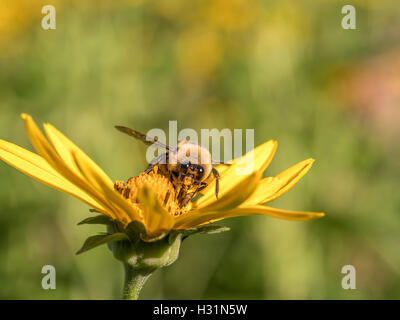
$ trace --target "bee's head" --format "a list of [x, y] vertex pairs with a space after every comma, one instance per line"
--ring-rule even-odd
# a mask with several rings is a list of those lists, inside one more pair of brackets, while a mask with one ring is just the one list
[[178, 144], [178, 148], [176, 153], [172, 155], [176, 161], [176, 165], [170, 165], [168, 170], [174, 171], [178, 175], [185, 176], [186, 180], [191, 179], [197, 182], [201, 182], [205, 180], [210, 174], [212, 167], [211, 155], [208, 150], [195, 143], [188, 141], [183, 141]]
[[180, 163], [179, 168], [180, 173], [184, 176], [190, 179], [193, 179], [197, 181], [202, 181], [204, 176], [205, 170], [203, 166], [201, 165], [195, 164], [188, 162], [182, 162], [184, 163]]

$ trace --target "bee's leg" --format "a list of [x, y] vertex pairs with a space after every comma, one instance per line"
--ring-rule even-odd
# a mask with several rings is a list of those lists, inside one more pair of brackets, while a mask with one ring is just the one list
[[200, 183], [196, 190], [195, 191], [193, 196], [197, 194], [197, 193], [201, 191], [209, 185], [205, 182], [200, 182]]
[[167, 169], [167, 170], [169, 177], [170, 182], [171, 182], [175, 189], [176, 189], [176, 185], [177, 177], [178, 174], [174, 172]]
[[193, 196], [190, 194], [188, 194], [182, 201], [180, 205], [180, 208], [183, 208], [184, 207], [189, 203]]
[[164, 203], [163, 201], [164, 206], [167, 205], [169, 197], [170, 197], [171, 190], [168, 190], [164, 199]]
[[157, 163], [150, 163], [149, 165], [144, 172], [146, 174], [147, 174], [153, 169], [156, 164]]
[[[179, 172], [177, 179], [176, 187], [175, 192], [175, 201], [176, 201], [178, 193], [178, 190], [180, 186], [180, 182], [182, 174], [182, 172]], [[180, 188], [179, 192], [179, 196], [182, 190], [182, 188]]]
[[205, 188], [209, 185], [208, 184], [204, 182], [200, 182], [198, 186], [194, 192], [193, 191], [190, 197], [190, 200]]
[[180, 206], [181, 208], [186, 206], [191, 200], [195, 194], [196, 191], [189, 193], [187, 193], [181, 202]]
[[194, 191], [189, 194], [190, 198], [190, 200], [202, 190], [207, 186], [207, 184], [203, 182], [198, 182], [197, 188], [194, 190], [196, 191]]
[[191, 198], [191, 193], [188, 193], [188, 190], [186, 185], [182, 185], [178, 195], [178, 201], [179, 203], [181, 208], [186, 205]]
[[159, 164], [166, 164], [167, 162], [168, 155], [169, 154], [165, 153], [160, 155], [159, 156], [151, 161], [149, 165], [144, 172], [146, 173], [146, 174], [150, 172], [154, 167], [155, 166]]
[[195, 191], [192, 192], [186, 195], [186, 197], [182, 200], [181, 207], [183, 207], [187, 205], [193, 198], [195, 195], [206, 187], [208, 186], [208, 184], [204, 182], [200, 182]]
[[212, 172], [216, 180], [216, 183], [215, 194], [218, 201], [219, 186], [219, 182], [220, 176], [218, 171], [214, 168], [212, 168]]

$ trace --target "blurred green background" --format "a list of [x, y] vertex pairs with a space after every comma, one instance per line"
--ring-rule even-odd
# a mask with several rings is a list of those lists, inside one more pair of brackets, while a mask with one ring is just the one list
[[[279, 148], [266, 174], [274, 175], [309, 156], [317, 159], [312, 169], [287, 195], [270, 204], [279, 208], [327, 212], [327, 217], [311, 222], [294, 222], [259, 216], [236, 218], [224, 221], [233, 231], [216, 235], [191, 237], [183, 243], [180, 259], [171, 266], [157, 271], [144, 288], [141, 298], [166, 299], [392, 299], [400, 297], [399, 137], [400, 133], [400, 7], [398, 1], [314, 1], [196, 0], [108, 1], [0, 0], [0, 137], [32, 150], [19, 115], [23, 112], [31, 114], [37, 122], [51, 122], [80, 146], [115, 180], [124, 180], [141, 172], [146, 167], [145, 146], [118, 133], [112, 125], [123, 124], [144, 132], [152, 128], [168, 129], [168, 120], [177, 120], [179, 128], [255, 128], [255, 145], [272, 138], [279, 140]], [[79, 256], [74, 255], [89, 234], [100, 231], [98, 226], [75, 226], [78, 222], [89, 215], [87, 205], [43, 185], [0, 162], [0, 299], [116, 299], [121, 297], [123, 274], [122, 267], [104, 246]], [[51, 3], [57, 8], [57, 30], [41, 29], [41, 7]], [[357, 9], [357, 30], [343, 30], [341, 7], [352, 3]], [[55, 265], [57, 273], [57, 290], [41, 289], [42, 265]], [[341, 268], [349, 263], [357, 269], [357, 290], [343, 290]]]

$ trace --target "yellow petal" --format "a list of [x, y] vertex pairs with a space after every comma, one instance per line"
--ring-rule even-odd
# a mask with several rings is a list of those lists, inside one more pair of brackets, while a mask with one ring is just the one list
[[293, 166], [283, 171], [274, 177], [269, 177], [262, 180], [261, 181], [256, 190], [249, 198], [244, 204], [249, 205], [265, 204], [283, 195], [295, 185], [309, 170], [314, 162], [314, 159], [310, 158], [300, 162]]
[[101, 194], [105, 195], [107, 199], [112, 203], [114, 207], [118, 209], [118, 214], [121, 215], [120, 219], [125, 219], [126, 222], [133, 220], [137, 220], [140, 221], [140, 217], [137, 211], [134, 209], [129, 201], [121, 196], [119, 193], [114, 190], [113, 183], [104, 177], [97, 169], [98, 168], [92, 166], [92, 162], [87, 160], [81, 153], [77, 153], [73, 151], [72, 154], [76, 166], [80, 172], [87, 180], [91, 186]]
[[152, 238], [156, 238], [172, 229], [174, 223], [174, 219], [161, 205], [158, 201], [156, 196], [149, 188], [145, 186], [139, 190], [138, 196], [139, 202], [142, 208], [145, 226], [146, 227], [147, 237]]
[[256, 189], [258, 185], [261, 178], [261, 173], [257, 172], [252, 173], [254, 174], [245, 177], [245, 179], [227, 189], [223, 196], [218, 199], [218, 201], [214, 201], [207, 205], [203, 206], [196, 207], [196, 202], [192, 207], [194, 211], [187, 214], [193, 215], [197, 212], [201, 213], [205, 212], [214, 211], [218, 211], [231, 209], [238, 206], [248, 199], [248, 198]]
[[16, 145], [0, 139], [0, 159], [27, 175], [49, 186], [73, 196], [86, 203], [90, 206], [98, 211], [106, 214], [105, 209], [96, 201], [91, 197], [58, 174], [43, 158], [38, 155]]
[[265, 215], [281, 219], [299, 221], [303, 221], [310, 220], [322, 217], [326, 214], [319, 212], [310, 212], [292, 211], [280, 209], [273, 208], [265, 206], [255, 205], [257, 206], [242, 206], [235, 209], [223, 212], [210, 212], [206, 214], [189, 219], [179, 221], [175, 224], [174, 228], [179, 229], [190, 228], [199, 225], [213, 222], [228, 218], [241, 216], [258, 215]]
[[43, 135], [38, 127], [30, 115], [25, 114], [21, 114], [21, 117], [24, 121], [26, 131], [31, 142], [36, 151], [40, 155], [41, 155], [54, 169], [59, 161], [57, 156], [46, 139]]
[[55, 151], [44, 136], [33, 120], [32, 117], [26, 114], [22, 114], [21, 116], [24, 121], [28, 136], [32, 144], [36, 150], [59, 174], [95, 199], [98, 202], [115, 218], [118, 212], [113, 205], [105, 198], [104, 194], [101, 193], [92, 186], [66, 164]]
[[[270, 140], [265, 143], [257, 147], [243, 156], [232, 161], [233, 164], [225, 169], [220, 179], [220, 196], [221, 198], [231, 189], [236, 185], [244, 181], [247, 177], [255, 172], [262, 173], [267, 168], [273, 157], [277, 147], [277, 142], [273, 140]], [[203, 207], [215, 201], [215, 178], [211, 184], [202, 192], [203, 196], [196, 201], [198, 207]], [[246, 174], [246, 168], [252, 169]]]
[[97, 174], [101, 176], [104, 181], [111, 185], [113, 184], [112, 180], [108, 177], [106, 173], [78, 147], [69, 139], [53, 126], [50, 124], [44, 124], [44, 128], [47, 135], [50, 141], [63, 161], [70, 167], [77, 171], [74, 159], [72, 155], [73, 152], [77, 154], [90, 166], [95, 170]]

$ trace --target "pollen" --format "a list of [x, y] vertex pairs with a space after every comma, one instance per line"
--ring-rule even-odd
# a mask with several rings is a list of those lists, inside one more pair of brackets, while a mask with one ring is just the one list
[[114, 189], [120, 193], [125, 198], [135, 205], [140, 205], [138, 195], [140, 189], [146, 186], [152, 190], [156, 196], [160, 204], [172, 215], [179, 215], [189, 210], [189, 206], [182, 207], [181, 203], [176, 198], [176, 191], [174, 186], [167, 175], [157, 172], [152, 171], [148, 173], [143, 172], [139, 176], [128, 179], [126, 183], [122, 181], [116, 181], [114, 184]]

